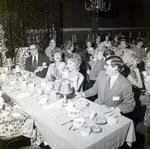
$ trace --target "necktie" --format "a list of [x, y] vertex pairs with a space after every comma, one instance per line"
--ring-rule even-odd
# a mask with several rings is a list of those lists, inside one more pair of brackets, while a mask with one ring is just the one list
[[106, 96], [110, 90], [110, 85], [111, 77], [109, 77], [108, 76], [107, 81], [105, 85], [105, 98]]
[[36, 56], [34, 56], [33, 65], [34, 71], [37, 67], [37, 63]]

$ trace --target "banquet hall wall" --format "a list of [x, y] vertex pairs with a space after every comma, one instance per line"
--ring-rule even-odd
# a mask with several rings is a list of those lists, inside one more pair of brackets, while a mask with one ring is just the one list
[[109, 12], [107, 13], [102, 13], [98, 18], [93, 15], [84, 8], [85, 0], [62, 0], [62, 9], [63, 13], [62, 16], [63, 24], [63, 41], [74, 39], [71, 35], [76, 35], [76, 42], [81, 42], [88, 38], [90, 36], [91, 40], [97, 33], [103, 36], [106, 33], [110, 33], [113, 38], [114, 34], [122, 32], [127, 38], [136, 38], [140, 36], [141, 37], [145, 38], [149, 37], [150, 31], [150, 19], [148, 15], [150, 12], [149, 5], [150, 7], [150, 1], [146, 0], [129, 0], [111, 0], [111, 8]]
[[148, 14], [150, 14], [150, 10], [149, 8], [150, 4], [150, 0], [111, 0], [111, 8], [109, 12], [101, 14], [98, 18], [93, 15], [84, 8], [85, 0], [42, 0], [29, 0], [25, 1], [19, 0], [12, 1], [6, 0], [0, 0], [0, 19], [5, 35], [6, 40], [5, 44], [8, 50], [7, 55], [8, 56], [13, 58], [17, 55], [16, 48], [24, 47], [28, 47], [29, 45], [34, 43], [39, 45], [43, 52], [48, 45], [51, 32], [51, 29], [53, 32], [53, 24], [56, 32], [56, 36], [57, 46], [61, 46], [65, 40], [73, 40], [74, 43], [85, 42], [86, 39], [89, 38], [93, 40], [96, 34], [100, 34], [102, 36], [106, 33], [110, 33], [112, 38], [116, 33], [120, 33], [124, 34], [127, 38], [131, 38], [142, 37], [146, 39], [150, 36], [150, 18]]

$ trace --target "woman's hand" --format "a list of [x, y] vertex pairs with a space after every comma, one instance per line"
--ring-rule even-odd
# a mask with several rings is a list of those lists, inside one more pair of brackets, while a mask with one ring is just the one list
[[75, 98], [79, 98], [84, 97], [83, 93], [84, 94], [83, 92], [76, 92], [75, 94]]

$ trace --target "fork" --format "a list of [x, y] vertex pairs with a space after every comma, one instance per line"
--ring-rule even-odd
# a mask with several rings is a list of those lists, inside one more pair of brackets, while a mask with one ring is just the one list
[[73, 120], [71, 120], [62, 124], [60, 125], [62, 126], [70, 122], [73, 122]]

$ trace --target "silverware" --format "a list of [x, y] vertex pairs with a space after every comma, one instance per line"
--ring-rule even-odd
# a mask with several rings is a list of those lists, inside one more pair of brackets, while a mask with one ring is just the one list
[[68, 113], [64, 113], [60, 115], [55, 118], [56, 119], [57, 119], [64, 116], [64, 118], [67, 114]]
[[70, 129], [74, 126], [72, 124], [71, 127], [67, 130], [72, 130]]
[[70, 122], [73, 122], [73, 120], [71, 120], [62, 124], [60, 125], [62, 126]]
[[11, 93], [14, 92], [22, 90], [20, 89], [15, 89], [11, 91]]
[[112, 113], [113, 110], [108, 111], [101, 114], [103, 115], [108, 114], [108, 113]]

